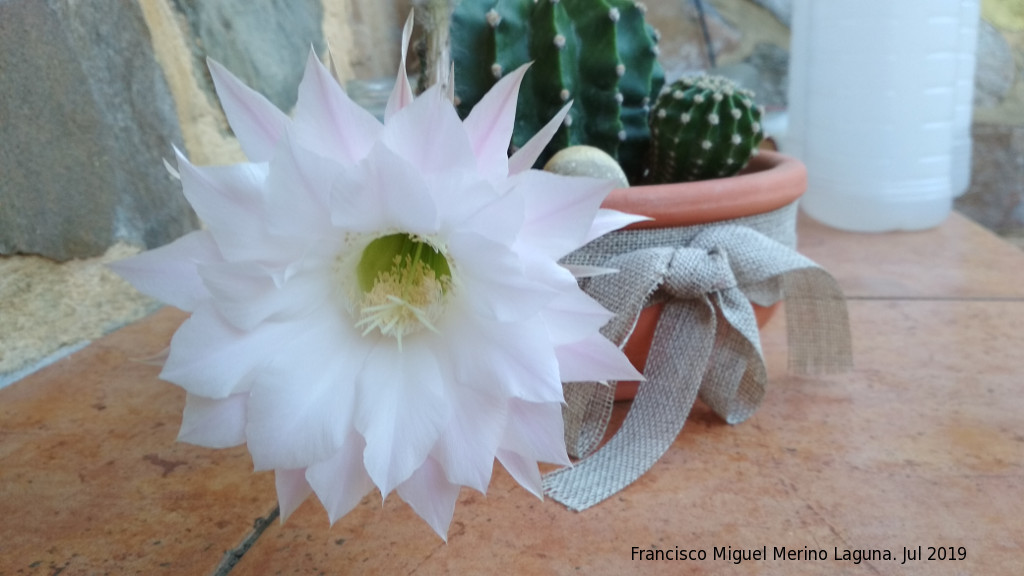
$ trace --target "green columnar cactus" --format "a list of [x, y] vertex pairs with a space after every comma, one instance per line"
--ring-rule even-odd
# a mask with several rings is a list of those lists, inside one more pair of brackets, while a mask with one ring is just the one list
[[656, 33], [644, 21], [645, 6], [631, 0], [461, 0], [451, 18], [452, 58], [455, 65], [456, 104], [464, 117], [501, 76], [532, 60], [533, 65], [520, 90], [513, 145], [520, 147], [571, 99], [574, 107], [540, 160], [541, 165], [555, 152], [570, 145], [586, 144], [600, 148], [617, 159], [632, 180], [641, 176], [650, 134], [647, 120], [651, 102], [664, 83], [663, 71], [657, 61]]
[[683, 79], [663, 88], [650, 116], [651, 135], [646, 182], [655, 183], [690, 181], [731, 176], [744, 168], [765, 136], [761, 126], [762, 107], [753, 104], [753, 93], [737, 86], [726, 78], [702, 75]]

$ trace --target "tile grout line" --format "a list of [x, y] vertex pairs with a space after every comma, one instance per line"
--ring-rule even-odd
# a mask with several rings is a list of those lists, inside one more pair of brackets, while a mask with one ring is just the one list
[[239, 545], [233, 549], [225, 551], [222, 560], [210, 576], [225, 576], [229, 574], [247, 552], [256, 542], [262, 534], [280, 515], [280, 509], [279, 505], [275, 505], [274, 509], [265, 517], [260, 517], [255, 520], [253, 524], [253, 531], [247, 535]]

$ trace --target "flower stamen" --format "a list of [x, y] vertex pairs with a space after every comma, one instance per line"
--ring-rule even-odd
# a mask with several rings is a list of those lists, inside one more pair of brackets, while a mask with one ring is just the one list
[[394, 337], [401, 348], [403, 336], [425, 329], [439, 334], [436, 322], [443, 311], [447, 294], [451, 286], [451, 268], [444, 254], [432, 244], [408, 234], [393, 234], [377, 238], [366, 246], [356, 270], [360, 293], [356, 297], [358, 319], [354, 325], [365, 337], [377, 330], [381, 335]]

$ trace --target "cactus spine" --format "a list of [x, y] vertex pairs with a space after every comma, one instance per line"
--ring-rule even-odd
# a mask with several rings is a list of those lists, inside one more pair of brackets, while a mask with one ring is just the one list
[[532, 60], [533, 64], [520, 89], [513, 146], [520, 147], [571, 99], [575, 103], [561, 128], [538, 163], [543, 164], [554, 152], [571, 145], [586, 144], [600, 148], [618, 160], [632, 181], [640, 178], [650, 139], [648, 120], [650, 103], [665, 81], [657, 58], [656, 33], [645, 23], [643, 4], [629, 0], [461, 0], [452, 16], [452, 56], [456, 72], [456, 102], [463, 117], [502, 75]]
[[753, 92], [739, 87], [726, 78], [702, 75], [683, 79], [663, 88], [650, 116], [651, 130], [651, 143], [649, 152], [647, 182], [660, 183], [690, 181], [731, 176], [744, 168], [765, 136], [761, 126], [762, 108], [753, 104]]

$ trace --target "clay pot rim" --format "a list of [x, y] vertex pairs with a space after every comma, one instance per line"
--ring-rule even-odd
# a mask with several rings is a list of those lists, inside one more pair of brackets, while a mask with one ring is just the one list
[[648, 216], [654, 220], [635, 223], [628, 229], [645, 229], [692, 225], [726, 220], [779, 209], [797, 200], [806, 189], [806, 167], [797, 159], [775, 151], [762, 150], [741, 174], [730, 177], [692, 182], [637, 186], [613, 190], [602, 204], [603, 208], [618, 210], [623, 212]]

